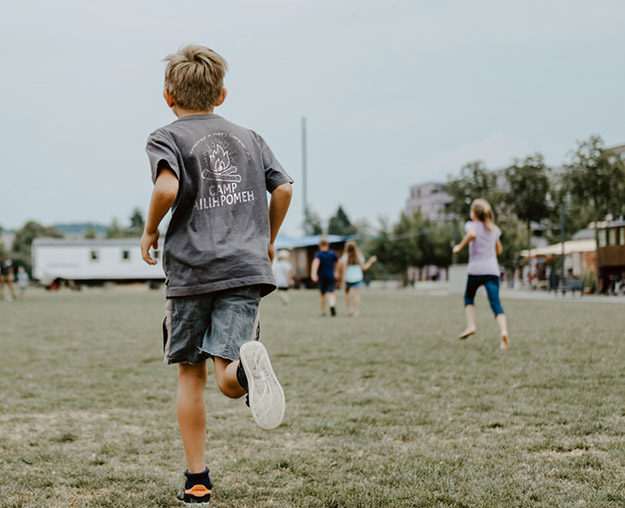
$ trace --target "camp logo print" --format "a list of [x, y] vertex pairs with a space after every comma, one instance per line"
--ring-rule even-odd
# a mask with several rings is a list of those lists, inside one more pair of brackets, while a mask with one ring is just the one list
[[241, 176], [237, 174], [237, 168], [234, 164], [230, 154], [231, 151], [227, 145], [227, 141], [222, 145], [219, 141], [209, 142], [202, 155], [203, 164], [203, 168], [200, 176], [205, 179], [226, 182], [241, 182]]
[[255, 201], [255, 191], [245, 187], [239, 169], [245, 177], [247, 165], [251, 162], [251, 156], [245, 145], [238, 137], [226, 132], [217, 132], [203, 137], [194, 144], [190, 151], [190, 156], [196, 153], [201, 165], [201, 176], [198, 193], [194, 206], [197, 211], [203, 212], [224, 207], [237, 206]]

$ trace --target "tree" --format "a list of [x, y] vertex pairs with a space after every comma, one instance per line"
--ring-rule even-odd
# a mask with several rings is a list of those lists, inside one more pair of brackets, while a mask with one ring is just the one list
[[34, 221], [30, 221], [16, 231], [11, 252], [11, 256], [15, 264], [24, 266], [28, 272], [32, 272], [32, 260], [31, 262], [32, 243], [35, 238], [60, 238], [64, 235], [54, 227], [46, 227]]
[[516, 159], [514, 164], [506, 169], [506, 177], [509, 187], [505, 201], [520, 220], [525, 223], [527, 230], [527, 242], [528, 248], [531, 252], [532, 222], [539, 223], [549, 215], [551, 208], [549, 201], [550, 195], [550, 186], [549, 171], [541, 154], [537, 153], [522, 160]]
[[[564, 176], [565, 188], [577, 203], [587, 203], [591, 211], [594, 220], [595, 238], [597, 238], [597, 222], [605, 219], [608, 215], [617, 216], [622, 215], [625, 210], [625, 201], [622, 197], [625, 193], [625, 163], [621, 157], [606, 150], [603, 145], [603, 139], [599, 136], [593, 135], [587, 140], [579, 142], [576, 150], [569, 155], [570, 159], [569, 163], [565, 165], [566, 171]], [[600, 274], [596, 273], [595, 278]]]
[[405, 276], [409, 267], [423, 266], [423, 257], [422, 250], [419, 245], [419, 237], [422, 233], [424, 222], [420, 213], [416, 212], [412, 216], [402, 213], [397, 223], [392, 226], [386, 221], [381, 221], [381, 226], [371, 250], [378, 258], [380, 262], [389, 273]]
[[139, 208], [135, 208], [130, 218], [130, 225], [129, 232], [134, 236], [142, 236], [145, 225], [145, 222], [141, 211]]
[[127, 228], [120, 226], [120, 225], [116, 218], [113, 218], [111, 225], [107, 228], [106, 233], [106, 238], [126, 238], [130, 236], [133, 236]]
[[356, 233], [356, 228], [351, 222], [348, 216], [341, 206], [339, 206], [334, 216], [329, 219], [328, 226], [328, 234], [332, 234], [344, 236], [348, 235], [352, 235]]
[[[586, 228], [593, 221], [594, 213], [589, 203], [575, 199], [571, 196], [570, 189], [566, 181], [566, 173], [562, 172], [552, 176], [551, 187], [551, 194], [553, 206], [545, 222], [545, 236], [549, 244], [560, 243], [562, 239], [561, 222], [564, 218], [564, 237], [565, 241], [570, 240], [573, 235], [579, 231]], [[561, 212], [565, 212], [563, 218]]]
[[323, 229], [322, 222], [318, 214], [311, 209], [307, 208], [303, 224], [304, 233], [307, 235], [319, 235], [323, 234]]
[[443, 268], [448, 268], [451, 263], [452, 257], [452, 247], [453, 225], [449, 223], [435, 223], [427, 220], [426, 228], [426, 232], [421, 238], [420, 244], [424, 253], [424, 265], [431, 265]]
[[512, 272], [521, 265], [520, 253], [526, 240], [525, 235], [525, 228], [523, 223], [512, 213], [500, 214], [500, 219], [496, 221], [501, 231], [500, 241], [501, 241], [503, 250], [501, 255], [498, 256], [498, 262], [507, 272]]
[[88, 239], [95, 239], [96, 237], [95, 229], [94, 229], [92, 225], [89, 225], [85, 233], [85, 238]]
[[448, 207], [449, 211], [456, 214], [461, 219], [468, 218], [471, 204], [474, 199], [481, 198], [486, 199], [495, 208], [502, 200], [502, 193], [497, 185], [497, 176], [494, 172], [489, 172], [481, 161], [476, 161], [465, 164], [462, 169], [459, 178], [450, 179], [445, 191], [451, 196], [452, 200]]
[[625, 164], [622, 158], [606, 150], [601, 137], [594, 135], [587, 140], [578, 142], [577, 150], [569, 154], [570, 160], [565, 166], [566, 171], [564, 177], [566, 190], [580, 203], [586, 203], [590, 206], [594, 221], [604, 220], [608, 215], [619, 216], [625, 212], [625, 201], [623, 197], [625, 190]]

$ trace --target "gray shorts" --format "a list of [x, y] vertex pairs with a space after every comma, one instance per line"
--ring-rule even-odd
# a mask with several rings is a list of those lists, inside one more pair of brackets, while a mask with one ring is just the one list
[[251, 340], [258, 340], [260, 333], [259, 313], [260, 293], [260, 286], [246, 286], [206, 294], [182, 297], [167, 298], [166, 313], [163, 325], [164, 351], [164, 360], [165, 364], [184, 363], [195, 365], [215, 356], [233, 361], [239, 359], [239, 349], [242, 344]]

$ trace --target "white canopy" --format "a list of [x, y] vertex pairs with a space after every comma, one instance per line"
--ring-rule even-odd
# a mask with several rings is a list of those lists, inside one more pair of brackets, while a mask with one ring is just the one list
[[[592, 252], [596, 251], [596, 239], [582, 239], [580, 240], [573, 240], [564, 242], [564, 252], [566, 256], [572, 253]], [[532, 258], [541, 256], [562, 255], [562, 244], [560, 243], [533, 249], [531, 251]], [[523, 258], [528, 258], [528, 250], [522, 250], [520, 254]]]

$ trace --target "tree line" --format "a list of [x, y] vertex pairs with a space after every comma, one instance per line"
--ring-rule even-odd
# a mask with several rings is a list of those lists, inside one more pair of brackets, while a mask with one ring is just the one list
[[[475, 198], [483, 198], [489, 201], [494, 209], [496, 221], [502, 232], [501, 239], [504, 249], [499, 261], [504, 270], [512, 271], [522, 266], [521, 250], [530, 248], [533, 234], [541, 234], [550, 244], [561, 240], [561, 220], [565, 225], [565, 240], [569, 240], [576, 232], [587, 227], [590, 223], [625, 216], [625, 160], [623, 156], [606, 149], [600, 136], [592, 135], [588, 139], [577, 142], [577, 146], [567, 154], [567, 160], [558, 168], [547, 167], [542, 154], [536, 153], [516, 160], [502, 171], [489, 171], [482, 161], [469, 162], [462, 167], [459, 176], [449, 177], [446, 186], [450, 201], [445, 211], [445, 220], [435, 221], [429, 220], [417, 211], [413, 214], [402, 213], [395, 223], [382, 219], [376, 232], [371, 234], [368, 227], [354, 227], [341, 207], [328, 223], [328, 228], [324, 231], [317, 216], [313, 213], [307, 230], [309, 234], [330, 233], [330, 224], [349, 224], [353, 227], [335, 230], [337, 234], [358, 234], [361, 238], [364, 250], [379, 257], [375, 271], [405, 277], [409, 267], [421, 268], [432, 265], [447, 268], [452, 262], [452, 245], [464, 235], [463, 225], [469, 218], [470, 205]], [[468, 253], [464, 251], [457, 260], [460, 264], [466, 262]]]
[[[375, 254], [379, 260], [371, 269], [373, 276], [405, 276], [409, 267], [421, 268], [432, 265], [447, 268], [452, 262], [452, 244], [462, 238], [464, 221], [468, 220], [471, 202], [477, 198], [487, 199], [494, 208], [496, 221], [502, 232], [503, 253], [499, 260], [504, 269], [511, 271], [522, 266], [520, 251], [530, 247], [532, 234], [538, 231], [552, 244], [560, 240], [561, 214], [564, 219], [566, 240], [590, 223], [625, 216], [625, 160], [623, 156], [606, 149], [600, 136], [591, 136], [577, 144], [560, 168], [549, 168], [541, 153], [536, 153], [514, 161], [510, 166], [499, 172], [489, 171], [481, 160], [464, 164], [458, 177], [449, 177], [445, 188], [450, 198], [444, 221], [431, 221], [418, 212], [412, 214], [402, 213], [396, 223], [381, 219], [378, 228], [373, 228], [364, 220], [353, 223], [341, 205], [329, 219], [325, 228], [319, 216], [311, 208], [307, 211], [303, 226], [304, 232], [309, 235], [330, 234], [359, 236], [364, 254]], [[38, 237], [59, 238], [64, 234], [56, 228], [30, 221], [16, 231], [12, 247], [0, 245], [0, 255], [9, 255], [16, 265], [31, 270], [31, 248], [33, 239]], [[106, 229], [106, 238], [140, 237], [144, 227], [144, 217], [137, 207], [130, 214], [128, 227], [114, 219]], [[94, 227], [88, 227], [85, 238], [97, 238]], [[467, 251], [456, 260], [461, 263], [466, 261]]]

